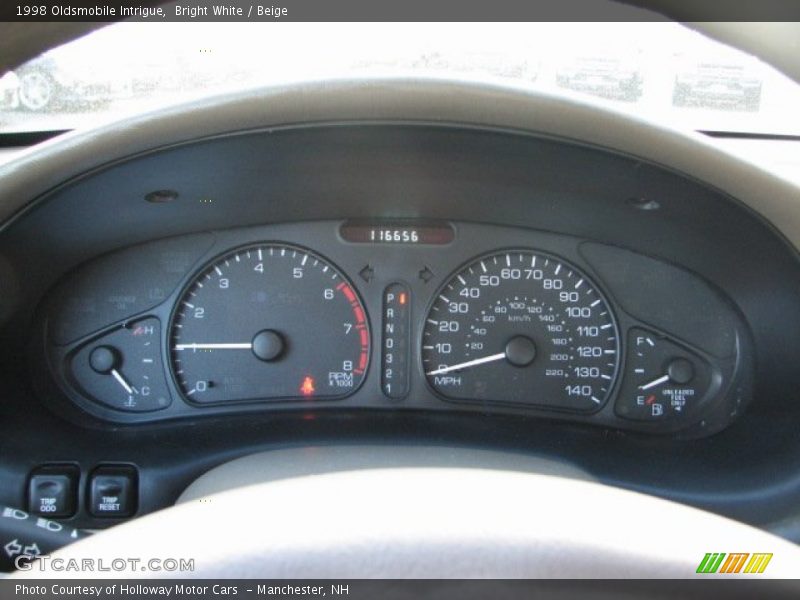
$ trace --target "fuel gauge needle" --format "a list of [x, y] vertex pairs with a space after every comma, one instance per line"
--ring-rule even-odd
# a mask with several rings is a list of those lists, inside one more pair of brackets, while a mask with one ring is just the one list
[[475, 366], [504, 359], [506, 358], [506, 352], [503, 352], [454, 365], [440, 368], [426, 373], [429, 376], [442, 374]]
[[115, 369], [111, 369], [110, 373], [113, 377], [124, 389], [128, 394], [135, 394], [139, 392], [130, 385], [120, 373]]
[[646, 384], [639, 386], [639, 389], [643, 391], [659, 385], [666, 382], [670, 380], [670, 375], [664, 375]]

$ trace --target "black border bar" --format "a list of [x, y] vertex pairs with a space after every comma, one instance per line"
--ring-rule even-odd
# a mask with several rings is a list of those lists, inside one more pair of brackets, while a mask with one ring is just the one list
[[17, 22], [111, 22], [124, 19], [154, 22], [184, 21], [189, 22], [239, 21], [246, 22], [314, 21], [318, 22], [383, 21], [425, 22], [560, 21], [653, 21], [668, 19], [682, 21], [800, 21], [800, 2], [796, 0], [760, 0], [753, 2], [742, 0], [639, 0], [309, 0], [182, 0], [168, 3], [150, 0], [3, 0], [0, 4], [0, 21]]
[[98, 598], [105, 600], [142, 600], [156, 598], [187, 600], [234, 598], [241, 600], [276, 598], [283, 600], [310, 600], [320, 598], [328, 600], [409, 600], [413, 599], [496, 600], [540, 600], [596, 597], [627, 599], [633, 598], [662, 599], [728, 598], [739, 599], [768, 598], [772, 599], [797, 598], [800, 591], [800, 583], [796, 581], [736, 578], [717, 578], [713, 575], [706, 579], [664, 580], [616, 580], [612, 579], [552, 580], [429, 579], [423, 580], [213, 580], [175, 579], [105, 580], [50, 579], [0, 580], [0, 596], [4, 599], [27, 599], [56, 598], [63, 600]]

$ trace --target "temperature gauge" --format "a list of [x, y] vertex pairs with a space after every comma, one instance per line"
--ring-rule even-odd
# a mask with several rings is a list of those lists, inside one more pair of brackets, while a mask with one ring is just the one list
[[687, 418], [707, 394], [712, 384], [712, 372], [709, 366], [702, 358], [678, 345], [644, 329], [636, 328], [629, 331], [629, 352], [624, 379], [616, 405], [616, 412], [621, 417], [634, 420], [647, 421], [676, 420]]
[[160, 321], [155, 318], [147, 318], [136, 322], [122, 326], [83, 346], [71, 358], [71, 371], [74, 381], [86, 394], [99, 403], [118, 410], [137, 412], [148, 412], [165, 408], [172, 402], [166, 383], [160, 350]]

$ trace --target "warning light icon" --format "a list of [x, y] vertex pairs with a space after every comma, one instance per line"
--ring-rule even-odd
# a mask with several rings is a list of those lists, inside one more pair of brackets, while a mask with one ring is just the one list
[[313, 395], [315, 391], [314, 378], [310, 376], [306, 376], [303, 381], [300, 387], [300, 391], [302, 395], [307, 396]]

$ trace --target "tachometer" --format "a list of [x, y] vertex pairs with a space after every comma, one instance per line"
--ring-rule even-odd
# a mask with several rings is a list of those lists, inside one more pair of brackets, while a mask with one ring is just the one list
[[606, 300], [587, 276], [561, 259], [529, 250], [514, 250], [483, 256], [459, 271], [437, 293], [425, 323], [422, 344], [422, 362], [429, 384], [442, 396], [455, 400], [523, 404], [588, 412], [598, 409], [607, 401], [615, 379], [619, 357], [619, 337], [614, 318]]
[[199, 403], [288, 399], [337, 398], [348, 395], [357, 389], [364, 378], [368, 363], [370, 335], [365, 310], [353, 287], [333, 265], [308, 250], [286, 245], [262, 244], [236, 250], [203, 269], [185, 291], [175, 310], [170, 338], [170, 350], [175, 378], [186, 399]]

